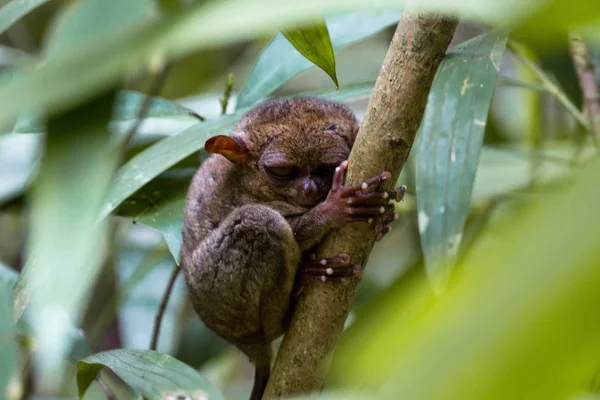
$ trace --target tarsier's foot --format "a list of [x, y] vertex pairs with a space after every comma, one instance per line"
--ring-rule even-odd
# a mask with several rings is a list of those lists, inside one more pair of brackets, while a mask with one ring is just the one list
[[304, 286], [308, 281], [337, 282], [344, 284], [350, 283], [350, 277], [361, 277], [363, 269], [361, 265], [350, 265], [350, 255], [342, 253], [330, 258], [325, 258], [317, 259], [316, 254], [312, 253], [302, 260], [299, 267], [297, 285], [294, 293], [297, 297], [303, 290]]

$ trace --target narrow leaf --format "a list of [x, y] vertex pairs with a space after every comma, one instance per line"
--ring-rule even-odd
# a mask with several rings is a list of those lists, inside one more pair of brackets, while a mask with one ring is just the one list
[[[291, 44], [282, 34], [278, 34], [267, 46], [260, 55], [249, 76], [237, 98], [237, 107], [241, 108], [253, 105], [268, 96], [299, 73], [312, 67], [312, 63], [297, 52]], [[354, 43], [364, 39], [390, 26], [398, 21], [400, 16], [400, 12], [384, 12], [366, 11], [364, 12], [354, 12], [326, 17], [326, 22], [334, 52], [338, 51]]]
[[11, 293], [11, 286], [0, 278], [0, 361], [0, 396], [3, 398], [8, 398], [9, 385], [11, 380], [15, 378], [17, 358], [17, 348], [15, 326], [15, 322], [12, 304]]
[[39, 344], [36, 370], [40, 384], [51, 393], [61, 384], [61, 377], [58, 366], [71, 347], [72, 338], [67, 335], [67, 322], [77, 324], [86, 303], [87, 297], [101, 265], [106, 244], [107, 232], [104, 224], [96, 225], [98, 213], [115, 165], [116, 159], [106, 127], [114, 96], [110, 94], [79, 107], [71, 112], [50, 120], [40, 171], [33, 186], [30, 200], [31, 218], [29, 233], [29, 248], [26, 264], [15, 289], [15, 307], [19, 317], [27, 306], [31, 305], [33, 327], [39, 339]]
[[116, 213], [121, 216], [131, 217], [137, 222], [152, 228], [156, 230], [162, 234], [175, 261], [179, 264], [181, 241], [181, 233], [183, 222], [183, 211], [188, 187], [195, 172], [195, 168], [169, 170], [154, 179], [130, 197], [117, 209]]
[[472, 187], [491, 99], [506, 43], [506, 34], [490, 32], [462, 44], [450, 52], [440, 66], [431, 90], [427, 107], [422, 124], [417, 159], [416, 185], [419, 217], [419, 225], [427, 272], [436, 290], [443, 290], [453, 268], [462, 236], [463, 226], [470, 208]]
[[16, 22], [38, 7], [49, 1], [50, 0], [12, 0], [0, 8], [0, 36]]
[[161, 400], [178, 395], [187, 398], [198, 398], [203, 394], [212, 400], [219, 400], [223, 399], [222, 395], [202, 376], [194, 369], [170, 356], [147, 350], [120, 349], [103, 352], [93, 355], [78, 363], [77, 381], [80, 399], [82, 398], [88, 388], [102, 368], [107, 367], [147, 400]]
[[294, 29], [282, 30], [282, 33], [291, 44], [307, 59], [319, 67], [331, 77], [337, 87], [339, 86], [336, 72], [335, 57], [330, 37], [324, 20], [322, 19], [309, 25]]

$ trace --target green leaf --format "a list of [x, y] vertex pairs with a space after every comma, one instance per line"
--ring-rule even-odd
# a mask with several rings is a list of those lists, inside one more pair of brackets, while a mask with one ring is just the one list
[[69, 113], [50, 120], [45, 142], [45, 149], [38, 175], [32, 189], [30, 200], [31, 219], [29, 229], [29, 246], [26, 264], [15, 289], [15, 307], [18, 318], [29, 304], [33, 326], [40, 341], [36, 368], [39, 381], [50, 394], [60, 385], [62, 376], [58, 366], [71, 347], [72, 338], [67, 335], [67, 323], [60, 323], [65, 320], [77, 325], [104, 257], [107, 235], [105, 224], [97, 224], [97, 218], [104, 195], [116, 163], [116, 155], [112, 146], [112, 136], [105, 131], [114, 99], [114, 95], [110, 94], [75, 109]]
[[470, 209], [472, 188], [489, 108], [506, 43], [507, 36], [502, 33], [490, 32], [462, 44], [451, 51], [440, 65], [430, 93], [428, 104], [422, 123], [417, 156], [416, 185], [420, 233], [426, 264], [426, 270], [436, 290], [443, 290], [453, 268], [462, 236], [464, 223]]
[[8, 266], [0, 261], [0, 284], [3, 283], [11, 287], [13, 287], [16, 282], [18, 278], [18, 272]]
[[108, 34], [115, 35], [126, 32], [136, 26], [142, 26], [158, 16], [155, 2], [151, 0], [130, 0], [126, 1], [116, 0], [81, 0], [69, 4], [61, 10], [57, 18], [51, 26], [44, 51], [48, 57], [58, 57], [67, 52], [73, 51], [74, 48], [81, 48], [94, 43]]
[[12, 0], [0, 8], [0, 36], [16, 22], [36, 8], [49, 1], [50, 0]]
[[11, 286], [0, 278], [0, 361], [0, 395], [3, 398], [9, 398], [8, 393], [10, 381], [15, 377], [17, 361], [17, 350], [15, 326], [15, 322], [12, 303], [11, 292]]
[[[312, 67], [312, 63], [297, 52], [283, 35], [278, 34], [261, 53], [248, 78], [237, 97], [237, 107], [241, 108], [253, 105], [265, 98], [279, 88], [286, 82], [301, 72]], [[364, 39], [380, 31], [397, 22], [400, 16], [399, 12], [370, 11], [366, 12], [355, 12], [330, 16], [325, 18], [334, 51], [338, 51], [354, 43]]]
[[433, 295], [422, 271], [416, 271], [407, 279], [394, 286], [378, 304], [359, 317], [335, 353], [341, 356], [335, 360], [332, 372], [337, 384], [355, 386], [384, 384], [379, 398], [442, 399], [565, 399], [576, 393], [588, 391], [598, 368], [600, 321], [597, 312], [600, 301], [600, 276], [599, 261], [600, 213], [596, 205], [600, 199], [600, 188], [597, 184], [600, 161], [597, 157], [559, 190], [526, 206], [507, 208], [498, 213], [466, 256], [449, 290], [437, 297]]
[[170, 394], [186, 395], [192, 398], [198, 398], [200, 394], [208, 395], [210, 399], [215, 400], [223, 399], [220, 393], [203, 377], [194, 369], [170, 356], [147, 350], [120, 349], [99, 353], [91, 356], [78, 363], [77, 381], [80, 399], [84, 395], [87, 389], [102, 368], [107, 367], [147, 400], [164, 400]]
[[34, 135], [23, 135], [9, 134], [0, 137], [0, 204], [9, 201], [22, 194], [25, 189], [34, 176], [36, 169], [40, 151], [41, 137]]
[[320, 19], [308, 25], [293, 29], [282, 30], [282, 33], [291, 44], [307, 59], [320, 68], [330, 76], [338, 88], [339, 86], [337, 78], [334, 52], [328, 30], [324, 20]]
[[181, 237], [183, 222], [183, 212], [188, 187], [195, 172], [195, 168], [169, 170], [155, 178], [141, 189], [127, 199], [117, 210], [117, 215], [133, 217], [135, 221], [152, 228], [161, 233], [175, 261], [179, 264], [180, 257]]

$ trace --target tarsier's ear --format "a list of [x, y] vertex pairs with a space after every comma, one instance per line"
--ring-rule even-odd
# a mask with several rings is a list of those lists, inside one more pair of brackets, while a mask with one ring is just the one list
[[250, 153], [239, 139], [237, 140], [231, 137], [222, 135], [213, 137], [206, 141], [205, 146], [206, 151], [217, 154], [221, 154], [234, 164], [243, 164], [249, 162], [252, 157]]

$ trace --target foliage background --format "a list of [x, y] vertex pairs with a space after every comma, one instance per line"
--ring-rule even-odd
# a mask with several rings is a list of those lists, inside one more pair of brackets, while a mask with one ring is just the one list
[[[155, 316], [177, 253], [182, 201], [189, 179], [205, 155], [201, 150], [205, 138], [230, 130], [245, 108], [268, 97], [313, 93], [344, 101], [362, 116], [401, 9], [400, 1], [337, 1], [282, 4], [265, 0], [212, 2], [131, 0], [25, 1], [0, 2], [0, 194], [0, 391], [6, 398], [74, 396], [88, 383], [85, 399], [106, 398], [103, 387], [122, 399], [137, 397], [117, 376], [148, 398], [160, 398], [165, 390], [179, 389], [212, 391], [214, 398], [246, 398], [253, 374], [245, 358], [205, 328], [193, 313], [180, 275], [168, 303], [157, 350], [187, 365], [158, 354], [132, 351], [96, 354], [109, 349], [148, 349]], [[567, 32], [582, 32], [594, 58], [600, 54], [600, 6], [592, 1], [505, 2], [437, 1], [424, 6], [458, 13], [464, 17], [452, 45], [464, 44], [452, 50], [437, 75], [420, 136], [399, 182], [409, 185], [408, 198], [397, 207], [402, 216], [371, 256], [327, 386], [333, 397], [365, 392], [367, 397], [446, 398], [561, 398], [596, 395], [599, 360], [599, 307], [597, 153], [583, 109], [582, 95], [568, 47]], [[279, 33], [282, 28], [290, 40], [317, 16], [325, 15], [335, 59], [338, 90], [326, 72], [314, 67]], [[134, 138], [126, 140], [141, 107], [165, 60], [171, 61], [167, 75]], [[236, 78], [226, 115], [222, 117], [220, 101], [231, 73]], [[99, 365], [110, 365], [113, 373], [104, 372], [94, 381]], [[330, 51], [321, 47], [317, 54], [327, 62]], [[505, 50], [505, 31], [511, 31], [509, 50]], [[131, 365], [146, 372], [140, 380]], [[189, 110], [207, 119], [200, 123]]]

